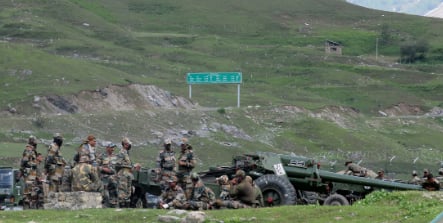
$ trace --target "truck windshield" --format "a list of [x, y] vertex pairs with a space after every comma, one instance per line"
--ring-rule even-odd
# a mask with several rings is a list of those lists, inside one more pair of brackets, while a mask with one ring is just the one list
[[0, 169], [0, 188], [10, 188], [12, 185], [12, 172], [14, 172], [10, 169]]

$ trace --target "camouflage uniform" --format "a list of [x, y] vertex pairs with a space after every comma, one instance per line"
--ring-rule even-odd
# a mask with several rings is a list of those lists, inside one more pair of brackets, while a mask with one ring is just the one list
[[[47, 156], [45, 160], [45, 169], [47, 174], [47, 178], [49, 182], [49, 192], [61, 192], [60, 187], [62, 180], [66, 163], [60, 151], [61, 147], [61, 143], [58, 144], [55, 142], [52, 142], [49, 147]], [[56, 140], [56, 137], [54, 137], [54, 141]]]
[[185, 209], [198, 210], [206, 210], [211, 209], [212, 204], [215, 202], [215, 195], [213, 191], [208, 187], [206, 187], [202, 181], [198, 177], [192, 177], [192, 175], [191, 174], [191, 178], [193, 181], [193, 186], [191, 196], [187, 203], [186, 203], [184, 207]]
[[164, 190], [168, 187], [168, 183], [167, 183], [170, 178], [176, 175], [175, 171], [176, 167], [176, 162], [175, 153], [171, 148], [171, 141], [169, 140], [165, 140], [165, 144], [164, 145], [165, 149], [161, 151], [160, 152], [158, 156], [156, 161], [157, 163], [157, 167], [160, 168], [161, 172], [161, 176], [160, 184], [162, 188], [162, 190]]
[[24, 179], [25, 184], [23, 194], [24, 192], [24, 204], [26, 208], [36, 208], [35, 205], [39, 201], [39, 197], [42, 192], [38, 186], [38, 178], [39, 174], [36, 153], [33, 146], [28, 144], [25, 149], [22, 156], [21, 163], [20, 168], [21, 166], [21, 173]]
[[117, 188], [118, 194], [118, 202], [120, 207], [129, 207], [130, 203], [130, 199], [132, 191], [132, 182], [134, 179], [132, 172], [132, 163], [129, 157], [128, 150], [130, 149], [131, 145], [128, 139], [126, 138], [122, 141], [126, 141], [130, 148], [125, 148], [124, 142], [122, 142], [123, 147], [117, 155], [116, 169], [118, 170], [117, 175], [117, 180], [118, 184]]
[[[99, 167], [98, 168], [103, 186], [104, 191], [103, 198], [103, 203], [105, 207], [117, 207], [118, 202], [117, 181], [117, 177], [115, 167], [117, 163], [117, 156], [111, 152], [110, 154], [106, 152], [99, 156], [98, 163]], [[116, 147], [113, 143], [111, 146]]]
[[176, 179], [177, 178], [173, 177], [173, 180], [169, 180], [169, 184], [168, 188], [164, 191], [163, 191], [161, 195], [161, 199], [159, 203], [160, 208], [169, 208], [182, 209], [185, 203], [186, 203], [186, 199], [185, 194], [183, 190], [180, 186], [176, 184]]
[[185, 189], [185, 193], [187, 198], [189, 198], [191, 194], [192, 190], [192, 182], [190, 178], [190, 174], [194, 167], [196, 162], [194, 156], [192, 149], [190, 145], [186, 143], [188, 141], [184, 139], [183, 138], [183, 142], [181, 145], [182, 149], [178, 159], [178, 170], [177, 172], [178, 182], [181, 187]]
[[255, 200], [253, 206], [254, 207], [263, 207], [264, 205], [264, 201], [262, 193], [260, 188], [255, 184], [250, 176], [246, 176], [245, 179], [247, 182], [251, 184], [254, 188]]
[[85, 156], [81, 157], [80, 156], [79, 162], [72, 170], [72, 180], [71, 178], [72, 186], [72, 191], [98, 192], [102, 192], [102, 185], [100, 180], [98, 176], [97, 169], [90, 164], [88, 162], [88, 158]]
[[89, 157], [89, 163], [95, 167], [97, 166], [96, 154], [96, 150], [95, 146], [96, 140], [94, 136], [90, 135], [86, 141], [79, 147], [78, 152], [78, 157], [86, 156]]
[[230, 200], [231, 198], [229, 194], [231, 186], [229, 182], [229, 179], [227, 175], [222, 175], [221, 177], [217, 178], [216, 179], [216, 180], [220, 186], [220, 194], [219, 196], [221, 200]]

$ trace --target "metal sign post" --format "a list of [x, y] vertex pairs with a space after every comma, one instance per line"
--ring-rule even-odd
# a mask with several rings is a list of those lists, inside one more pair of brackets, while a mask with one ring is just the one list
[[187, 73], [187, 82], [189, 85], [189, 97], [191, 100], [192, 96], [192, 85], [195, 84], [238, 84], [237, 87], [237, 107], [240, 107], [240, 85], [242, 82], [242, 73], [240, 72], [202, 72], [200, 73]]

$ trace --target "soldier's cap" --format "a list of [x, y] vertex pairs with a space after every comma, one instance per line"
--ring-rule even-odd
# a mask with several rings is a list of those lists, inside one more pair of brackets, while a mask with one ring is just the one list
[[61, 134], [62, 133], [55, 133], [53, 137], [56, 138], [63, 138]]
[[412, 171], [412, 175], [415, 175], [413, 176], [417, 175], [417, 171], [415, 170], [414, 170]]
[[191, 176], [190, 176], [193, 181], [194, 179], [194, 181], [199, 179], [199, 177], [197, 173], [195, 172], [191, 173]]
[[171, 141], [171, 140], [172, 139], [165, 139], [164, 142], [165, 145], [173, 143]]
[[88, 135], [86, 141], [89, 141], [87, 142], [95, 140], [97, 138], [93, 135]]
[[36, 140], [36, 137], [34, 135], [30, 135], [29, 138], [31, 140]]
[[424, 169], [423, 172], [425, 173], [429, 173], [429, 170], [428, 169]]
[[377, 171], [379, 172], [377, 173], [383, 173], [385, 171], [381, 169]]
[[126, 137], [125, 136], [122, 140], [122, 144], [123, 143], [127, 144], [132, 145], [132, 142]]
[[350, 160], [346, 160], [348, 161], [345, 161], [345, 165], [349, 164], [350, 163], [354, 163]]
[[111, 142], [112, 143], [110, 143], [105, 147], [114, 148], [116, 147], [116, 144], [115, 144]]
[[176, 176], [171, 176], [168, 180], [167, 182], [169, 183], [176, 182], [178, 181]]
[[245, 177], [246, 175], [244, 171], [240, 169], [241, 170], [237, 170], [235, 174], [236, 177]]

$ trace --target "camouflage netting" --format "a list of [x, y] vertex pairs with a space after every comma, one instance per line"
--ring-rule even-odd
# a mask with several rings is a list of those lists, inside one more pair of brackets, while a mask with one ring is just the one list
[[62, 192], [58, 193], [49, 193], [47, 198], [45, 200], [44, 209], [55, 209], [76, 210], [94, 208], [102, 208], [102, 197], [100, 193], [94, 192]]

